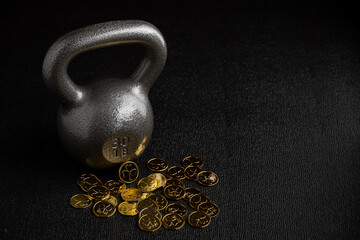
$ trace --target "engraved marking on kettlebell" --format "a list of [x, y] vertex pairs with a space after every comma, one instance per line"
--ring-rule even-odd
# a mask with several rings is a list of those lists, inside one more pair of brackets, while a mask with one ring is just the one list
[[113, 157], [115, 158], [119, 158], [126, 157], [128, 154], [128, 150], [127, 146], [129, 145], [130, 140], [129, 136], [124, 136], [122, 137], [118, 137], [114, 138], [112, 147], [113, 151]]
[[129, 160], [128, 158], [135, 154], [137, 143], [136, 145], [136, 140], [131, 135], [119, 134], [120, 135], [115, 135], [111, 137], [104, 143], [102, 151], [104, 157], [109, 161], [114, 163], [118, 163], [123, 162]]

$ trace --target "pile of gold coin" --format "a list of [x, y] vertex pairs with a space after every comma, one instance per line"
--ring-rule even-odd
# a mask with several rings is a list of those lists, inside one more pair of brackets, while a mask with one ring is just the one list
[[[132, 216], [139, 215], [138, 224], [141, 230], [154, 232], [162, 227], [171, 230], [178, 230], [184, 226], [188, 210], [186, 206], [178, 202], [169, 203], [169, 201], [185, 200], [191, 208], [196, 209], [188, 215], [187, 219], [189, 224], [194, 227], [203, 228], [209, 225], [212, 218], [216, 217], [220, 211], [219, 207], [206, 195], [200, 189], [191, 187], [186, 188], [182, 180], [187, 179], [195, 181], [204, 186], [215, 186], [219, 181], [218, 176], [213, 172], [203, 170], [203, 161], [200, 157], [190, 156], [183, 159], [180, 166], [175, 166], [169, 167], [167, 161], [161, 158], [152, 158], [147, 163], [148, 168], [154, 172], [135, 183], [139, 176], [139, 169], [136, 163], [131, 161], [124, 162], [119, 169], [119, 179], [106, 181], [103, 185], [101, 180], [93, 174], [83, 174], [77, 179], [77, 183], [86, 194], [77, 194], [70, 198], [70, 204], [76, 208], [86, 208], [92, 205], [92, 211], [96, 217], [110, 217], [114, 215], [117, 209], [120, 214], [128, 216]], [[136, 184], [136, 187], [128, 188], [126, 184]], [[119, 195], [123, 201], [119, 205], [118, 203]], [[166, 214], [162, 217], [162, 211]]]

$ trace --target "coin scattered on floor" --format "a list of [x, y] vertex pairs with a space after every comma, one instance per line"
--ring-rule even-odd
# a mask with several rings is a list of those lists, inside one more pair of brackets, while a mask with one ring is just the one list
[[[130, 216], [134, 216], [138, 215], [138, 225], [141, 230], [155, 232], [163, 226], [167, 230], [180, 230], [185, 224], [187, 215], [187, 220], [190, 225], [197, 228], [203, 228], [208, 226], [213, 218], [219, 215], [220, 209], [211, 199], [198, 188], [190, 187], [186, 187], [183, 180], [189, 180], [194, 181], [201, 185], [208, 187], [216, 185], [219, 181], [218, 175], [214, 172], [203, 169], [204, 162], [201, 158], [194, 156], [187, 156], [181, 162], [181, 166], [169, 166], [167, 161], [162, 158], [153, 158], [148, 161], [147, 166], [153, 173], [140, 179], [136, 182], [139, 176], [139, 168], [135, 162], [129, 161], [123, 163], [119, 169], [119, 179], [111, 179], [103, 183], [95, 174], [83, 174], [78, 177], [76, 182], [85, 193], [75, 195], [71, 197], [70, 204], [75, 208], [83, 209], [92, 206], [92, 211], [95, 216], [103, 218], [107, 218], [113, 216], [117, 210], [121, 215]], [[188, 215], [188, 208], [178, 201], [183, 201], [187, 202], [189, 206], [195, 210]], [[162, 189], [162, 193], [158, 193], [158, 189]], [[119, 205], [118, 200], [123, 200]], [[160, 212], [165, 211], [165, 216]], [[128, 185], [132, 183], [132, 187]]]

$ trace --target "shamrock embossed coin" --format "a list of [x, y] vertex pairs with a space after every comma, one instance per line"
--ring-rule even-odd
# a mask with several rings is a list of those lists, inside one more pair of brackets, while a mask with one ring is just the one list
[[136, 203], [134, 202], [125, 202], [127, 201], [120, 203], [118, 206], [118, 210], [120, 214], [128, 216], [134, 216], [138, 214], [138, 211], [136, 207]]
[[137, 188], [143, 192], [150, 192], [154, 191], [157, 187], [158, 186], [158, 182], [156, 178], [147, 176], [149, 177], [142, 178], [141, 181], [140, 179], [137, 185]]
[[198, 157], [194, 156], [187, 156], [189, 157], [185, 157], [182, 161], [182, 166], [185, 168], [189, 166], [193, 166], [202, 168], [204, 163], [202, 159]]
[[194, 227], [199, 228], [203, 228], [209, 225], [211, 221], [211, 218], [207, 215], [205, 213], [198, 211], [194, 211], [196, 212], [193, 212], [189, 215], [188, 220], [189, 224]]
[[110, 192], [106, 187], [102, 186], [94, 186], [90, 188], [88, 192], [88, 195], [91, 200], [93, 199], [98, 200], [103, 200], [108, 198], [110, 194]]
[[213, 218], [217, 216], [219, 214], [220, 210], [218, 206], [215, 203], [211, 202], [202, 202], [198, 207], [198, 211], [204, 212], [206, 214], [210, 217]]
[[148, 168], [152, 171], [159, 172], [164, 171], [168, 168], [168, 164], [166, 160], [161, 158], [151, 158], [147, 163]]
[[175, 213], [169, 213], [164, 216], [162, 220], [162, 224], [166, 229], [173, 230], [177, 230], [183, 227], [185, 223], [185, 222], [184, 218], [180, 215]]
[[131, 161], [127, 161], [122, 164], [119, 169], [119, 176], [120, 180], [126, 183], [132, 183], [137, 179], [139, 174], [139, 170], [137, 164]]
[[148, 215], [144, 215], [139, 219], [138, 224], [141, 230], [153, 232], [157, 230], [161, 227], [161, 223], [162, 224], [160, 219], [154, 215], [150, 214], [146, 214]]
[[70, 200], [70, 204], [75, 208], [85, 208], [89, 207], [92, 203], [93, 202], [89, 199], [88, 195], [84, 194], [77, 194], [73, 196], [72, 196]]
[[197, 177], [197, 181], [201, 184], [205, 186], [212, 186], [216, 185], [219, 181], [219, 179], [217, 175], [213, 172], [209, 171], [203, 171], [199, 173], [198, 173]]
[[158, 184], [157, 188], [164, 187], [166, 184], [167, 180], [165, 176], [163, 174], [159, 173], [153, 173], [155, 174], [150, 174], [149, 177], [153, 177], [156, 178], [157, 182], [158, 180]]
[[178, 200], [184, 197], [185, 195], [185, 189], [183, 187], [172, 185], [165, 187], [164, 191], [163, 192], [165, 196], [166, 197], [173, 200]]
[[167, 174], [172, 177], [179, 180], [185, 179], [184, 170], [186, 170], [182, 167], [178, 166], [172, 166], [174, 167], [170, 167], [167, 171]]
[[101, 200], [103, 201], [96, 202], [93, 207], [93, 213], [98, 217], [110, 217], [115, 214], [116, 209], [114, 205], [107, 201]]

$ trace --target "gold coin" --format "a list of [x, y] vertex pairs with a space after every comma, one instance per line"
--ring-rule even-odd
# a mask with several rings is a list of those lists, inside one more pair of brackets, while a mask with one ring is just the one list
[[197, 181], [197, 177], [198, 173], [201, 173], [199, 172], [204, 171], [199, 167], [193, 166], [189, 166], [185, 168], [184, 173], [185, 177], [188, 179], [195, 181]]
[[138, 211], [136, 207], [136, 203], [134, 202], [125, 202], [127, 201], [120, 203], [118, 206], [118, 210], [120, 214], [128, 216], [134, 216], [138, 214]]
[[81, 182], [86, 178], [90, 177], [97, 178], [94, 174], [84, 174], [80, 175], [77, 179], [77, 183], [80, 187], [81, 186]]
[[154, 191], [157, 187], [158, 186], [158, 182], [156, 178], [152, 177], [145, 177], [138, 181], [137, 188], [143, 192], [150, 192]]
[[162, 224], [166, 229], [173, 230], [177, 230], [183, 227], [185, 223], [185, 222], [184, 218], [180, 215], [175, 213], [169, 213], [164, 216], [162, 220]]
[[119, 180], [109, 180], [103, 185], [113, 194], [119, 194], [120, 192], [120, 187], [124, 184]]
[[142, 193], [139, 189], [135, 188], [130, 188], [121, 192], [121, 196], [123, 200], [131, 202], [138, 201], [141, 199]]
[[207, 202], [211, 202], [210, 198], [207, 196], [203, 194], [197, 194], [195, 195], [194, 195], [190, 198], [188, 202], [191, 207], [197, 210], [199, 205], [202, 203]]
[[166, 186], [175, 185], [175, 186], [179, 186], [184, 188], [185, 187], [184, 183], [180, 180], [176, 179], [172, 178], [174, 179], [168, 179], [166, 182]]
[[148, 198], [154, 201], [157, 205], [160, 211], [166, 208], [168, 204], [168, 202], [166, 198], [162, 195], [157, 193], [150, 195]]
[[169, 204], [165, 210], [166, 213], [174, 213], [182, 215], [183, 217], [187, 215], [188, 211], [186, 207], [182, 204], [178, 203], [171, 203], [173, 204]]
[[96, 177], [88, 176], [90, 177], [87, 177], [80, 182], [80, 187], [86, 192], [88, 192], [91, 187], [96, 186], [102, 186], [102, 184], [101, 180], [100, 180]]
[[118, 203], [118, 201], [116, 197], [110, 195], [109, 198], [108, 198], [105, 200], [111, 203], [116, 207]]
[[145, 199], [149, 197], [149, 196], [153, 194], [152, 192], [143, 192], [141, 198], [141, 199]]
[[105, 200], [103, 200], [95, 203], [93, 207], [93, 213], [98, 217], [110, 217], [115, 213], [116, 209], [116, 207], [111, 203]]
[[167, 179], [166, 178], [163, 174], [159, 173], [153, 173], [155, 174], [150, 174], [149, 177], [153, 177], [156, 178], [157, 182], [158, 180], [158, 184], [157, 188], [164, 187], [166, 184]]
[[139, 219], [138, 224], [141, 230], [148, 231], [153, 232], [157, 230], [161, 227], [161, 220], [156, 216], [152, 214], [146, 214], [148, 215], [144, 215]]
[[199, 189], [190, 187], [191, 188], [186, 188], [185, 191], [186, 192], [185, 199], [186, 201], [190, 201], [188, 200], [194, 195], [202, 193], [200, 189], [199, 191]]
[[206, 214], [210, 217], [213, 218], [217, 216], [220, 212], [220, 210], [218, 206], [215, 203], [211, 202], [202, 202], [198, 207], [198, 211], [204, 212]]
[[185, 179], [184, 170], [184, 168], [180, 166], [172, 166], [174, 167], [170, 167], [167, 171], [167, 174], [172, 177], [176, 179], [183, 180], [181, 179]]
[[89, 207], [92, 203], [92, 202], [86, 194], [77, 194], [73, 196], [72, 196], [70, 200], [70, 204], [75, 208], [85, 208]]
[[182, 161], [182, 166], [185, 168], [189, 166], [194, 166], [202, 168], [204, 163], [202, 159], [198, 157], [194, 156], [187, 156], [189, 157], [185, 157]]
[[150, 208], [150, 207], [152, 208], [159, 209], [158, 205], [151, 199], [149, 198], [145, 198], [147, 199], [139, 200], [141, 201], [137, 202], [137, 206], [136, 207], [138, 211], [139, 212], [144, 209], [146, 208]]
[[185, 189], [183, 187], [172, 185], [165, 187], [163, 192], [165, 196], [166, 197], [173, 200], [178, 200], [184, 197], [185, 195]]
[[151, 207], [149, 208], [144, 208], [144, 209], [140, 211], [139, 215], [139, 219], [140, 218], [145, 215], [151, 214], [156, 216], [157, 217], [161, 220], [162, 218], [162, 214], [156, 209]]
[[201, 184], [205, 186], [212, 186], [216, 185], [219, 181], [219, 177], [213, 172], [209, 171], [203, 171], [199, 173], [198, 173], [197, 177], [197, 181]]
[[148, 168], [152, 171], [159, 172], [164, 171], [168, 168], [168, 164], [166, 160], [161, 158], [151, 158], [147, 163]]
[[194, 227], [199, 228], [203, 228], [209, 225], [211, 221], [211, 218], [207, 215], [205, 213], [198, 211], [194, 211], [196, 212], [193, 212], [189, 215], [188, 220], [189, 224]]
[[119, 174], [120, 180], [126, 183], [132, 183], [137, 179], [139, 174], [139, 170], [137, 164], [131, 161], [127, 161], [122, 164], [119, 169]]
[[106, 187], [102, 186], [94, 186], [90, 188], [88, 192], [88, 195], [91, 200], [93, 199], [98, 200], [103, 200], [108, 198], [110, 194], [110, 192]]

